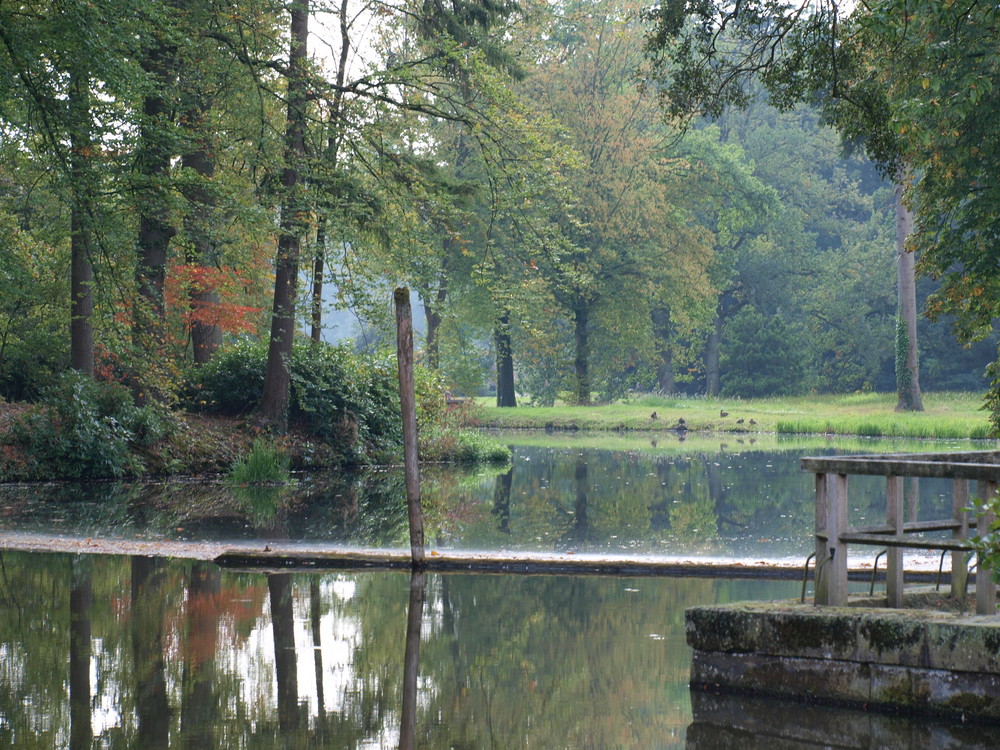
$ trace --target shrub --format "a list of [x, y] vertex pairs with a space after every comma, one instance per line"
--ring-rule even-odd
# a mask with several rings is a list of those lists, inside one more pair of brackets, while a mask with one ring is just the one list
[[[324, 442], [340, 445], [346, 460], [356, 460], [361, 448], [376, 452], [393, 450], [401, 443], [401, 431], [394, 359], [388, 355], [369, 357], [356, 354], [346, 346], [316, 345], [310, 342], [295, 342], [292, 355], [289, 418], [291, 423]], [[212, 361], [194, 370], [186, 397], [188, 408], [239, 416], [249, 413], [257, 406], [263, 386], [267, 352], [267, 343], [244, 340], [216, 354]], [[431, 412], [439, 408], [432, 403], [436, 397], [443, 399], [435, 382], [422, 375], [418, 379], [418, 396], [422, 408]]]
[[23, 445], [47, 474], [73, 479], [112, 477], [140, 473], [145, 467], [136, 451], [148, 447], [169, 435], [175, 425], [169, 415], [152, 406], [136, 407], [129, 392], [121, 385], [96, 382], [87, 376], [71, 371], [60, 376], [54, 385], [44, 391], [40, 404], [12, 424], [12, 433], [15, 440]]
[[256, 438], [248, 454], [234, 463], [229, 472], [229, 480], [232, 484], [241, 485], [268, 483], [286, 483], [289, 479], [289, 458], [281, 446], [273, 441], [262, 438]]

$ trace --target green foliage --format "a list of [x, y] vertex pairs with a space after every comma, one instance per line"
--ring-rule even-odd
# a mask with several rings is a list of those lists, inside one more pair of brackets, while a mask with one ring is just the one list
[[266, 361], [266, 347], [264, 343], [245, 338], [220, 351], [207, 363], [191, 372], [190, 381], [186, 389], [186, 405], [193, 410], [239, 416], [250, 413], [256, 406], [260, 398], [264, 380], [264, 368]]
[[[396, 452], [402, 441], [396, 366], [393, 354], [358, 355], [348, 346], [315, 345], [303, 342], [293, 347], [290, 421], [310, 435], [339, 448], [344, 459], [350, 462], [381, 457]], [[218, 353], [212, 361], [193, 371], [187, 401], [191, 408], [232, 415], [243, 415], [251, 410], [259, 397], [266, 360], [266, 349], [263, 343], [244, 340]], [[418, 423], [422, 457], [427, 460], [507, 460], [510, 451], [475, 433], [460, 433], [459, 424], [468, 416], [455, 413], [446, 406], [442, 376], [419, 366], [414, 373]]]
[[[511, 452], [508, 446], [486, 433], [462, 427], [478, 423], [478, 408], [470, 401], [460, 406], [447, 406], [441, 397], [439, 408], [433, 412], [418, 409], [418, 452], [422, 461], [439, 462], [485, 463], [510, 462]], [[418, 380], [418, 405], [421, 400], [419, 396], [420, 385]]]
[[56, 301], [67, 292], [63, 278], [64, 258], [52, 248], [19, 227], [15, 218], [7, 214], [0, 204], [0, 397], [9, 400], [37, 400], [42, 392], [69, 363], [65, 330], [68, 320]]
[[780, 317], [773, 316], [766, 319], [756, 310], [748, 307], [743, 310], [726, 325], [720, 363], [723, 370], [722, 391], [725, 396], [754, 397], [792, 394], [801, 389], [803, 371], [801, 360], [802, 354], [793, 333]]
[[993, 515], [993, 519], [988, 528], [984, 530], [977, 526], [978, 533], [971, 540], [977, 554], [980, 566], [991, 571], [994, 580], [1000, 582], [1000, 496], [995, 495], [991, 498], [975, 500], [969, 510], [979, 519], [982, 526], [982, 517], [988, 513]]
[[45, 475], [71, 479], [114, 477], [139, 474], [145, 468], [138, 452], [169, 436], [174, 426], [173, 420], [154, 406], [136, 407], [129, 392], [120, 385], [100, 383], [74, 372], [67, 372], [43, 393], [42, 403], [12, 424], [12, 435], [42, 467]]
[[[315, 345], [309, 342], [296, 342], [292, 352], [290, 421], [321, 440], [341, 445], [346, 460], [356, 460], [363, 449], [392, 450], [401, 440], [398, 399], [394, 365], [387, 356], [366, 357], [355, 354], [348, 346]], [[230, 415], [244, 415], [256, 408], [263, 386], [267, 354], [266, 343], [245, 339], [217, 353], [213, 360], [192, 372], [192, 381], [188, 388], [187, 401], [192, 408]], [[434, 387], [428, 386], [422, 390], [428, 398]]]
[[228, 477], [230, 484], [243, 485], [267, 483], [286, 483], [290, 477], [289, 469], [290, 465], [289, 457], [280, 444], [272, 440], [260, 437], [255, 439], [249, 453], [240, 459], [231, 467]]

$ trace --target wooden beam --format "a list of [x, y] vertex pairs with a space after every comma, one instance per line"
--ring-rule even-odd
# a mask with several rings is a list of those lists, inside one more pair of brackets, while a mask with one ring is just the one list
[[[890, 608], [903, 608], [903, 548], [892, 544], [888, 549], [887, 554], [886, 585], [887, 603]], [[903, 477], [889, 476], [887, 480], [886, 501], [886, 512], [887, 524], [893, 528], [893, 541], [902, 541], [904, 532], [903, 513]]]
[[[815, 473], [830, 473], [917, 477], [962, 478], [1000, 482], [1000, 464], [954, 460], [931, 460], [902, 457], [859, 457], [808, 457], [800, 459], [800, 467], [805, 471]], [[970, 454], [957, 454], [958, 458], [968, 458]]]

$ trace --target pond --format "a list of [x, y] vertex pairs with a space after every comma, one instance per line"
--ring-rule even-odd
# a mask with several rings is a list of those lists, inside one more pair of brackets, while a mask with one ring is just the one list
[[[797, 582], [653, 577], [516, 576], [374, 572], [274, 573], [226, 570], [206, 561], [143, 556], [37, 554], [7, 550], [0, 554], [0, 747], [139, 748], [615, 748], [826, 747], [833, 735], [846, 747], [993, 747], [993, 729], [688, 692], [690, 652], [684, 641], [683, 609], [696, 604], [799, 596]], [[797, 471], [800, 455], [928, 449], [928, 444], [759, 438], [651, 436], [505, 435], [515, 449], [512, 466], [467, 471], [428, 466], [424, 485], [431, 544], [443, 549], [590, 552], [612, 555], [681, 555], [695, 558], [802, 559], [811, 547], [812, 478]], [[400, 473], [386, 469], [349, 476], [305, 476], [290, 491], [233, 489], [217, 482], [14, 486], [0, 488], [0, 541], [25, 532], [134, 540], [241, 541], [264, 538], [397, 548], [408, 546]], [[950, 488], [926, 482], [907, 500], [912, 514], [923, 517], [946, 511]], [[852, 486], [853, 519], [881, 517], [879, 484]]]
[[[809, 747], [799, 734], [815, 724], [816, 709], [695, 694], [694, 713], [687, 685], [691, 654], [684, 642], [683, 613], [686, 606], [712, 602], [793, 596], [795, 583], [691, 578], [508, 577], [460, 574], [425, 575], [422, 586], [412, 587], [409, 574], [392, 572], [273, 574], [226, 571], [208, 562], [142, 557], [36, 554], [3, 552], [0, 588], [0, 746], [15, 748], [395, 748], [401, 745], [422, 748], [688, 748], [751, 747], [783, 732], [797, 741], [787, 746]], [[864, 734], [884, 720], [877, 743], [860, 746], [927, 747], [930, 736], [992, 743], [993, 729], [885, 719], [833, 709], [821, 712], [827, 726]], [[406, 680], [406, 660], [416, 671]]]
[[[961, 443], [810, 438], [676, 436], [554, 435], [522, 433], [500, 436], [512, 445], [514, 459], [509, 467], [478, 468], [424, 467], [422, 490], [429, 546], [444, 550], [596, 553], [615, 557], [648, 555], [706, 559], [803, 561], [813, 547], [814, 500], [812, 475], [799, 471], [798, 460], [802, 455], [960, 449]], [[0, 487], [0, 530], [138, 539], [238, 541], [263, 538], [380, 548], [409, 548], [401, 470], [372, 470], [351, 475], [305, 474], [292, 488], [231, 488], [222, 483], [170, 482]], [[884, 479], [857, 476], [851, 480], [851, 522], [880, 524], [884, 518]], [[950, 484], [945, 480], [922, 480], [916, 492], [908, 490], [908, 520], [950, 516]]]

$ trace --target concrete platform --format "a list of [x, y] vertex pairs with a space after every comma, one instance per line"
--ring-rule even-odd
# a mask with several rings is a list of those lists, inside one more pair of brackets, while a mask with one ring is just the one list
[[692, 688], [745, 692], [800, 700], [1000, 722], [1000, 617], [918, 609], [885, 609], [871, 606], [872, 600], [860, 602], [869, 606], [823, 607], [793, 603], [752, 603], [699, 607], [687, 610], [687, 641], [694, 649], [691, 678]]

